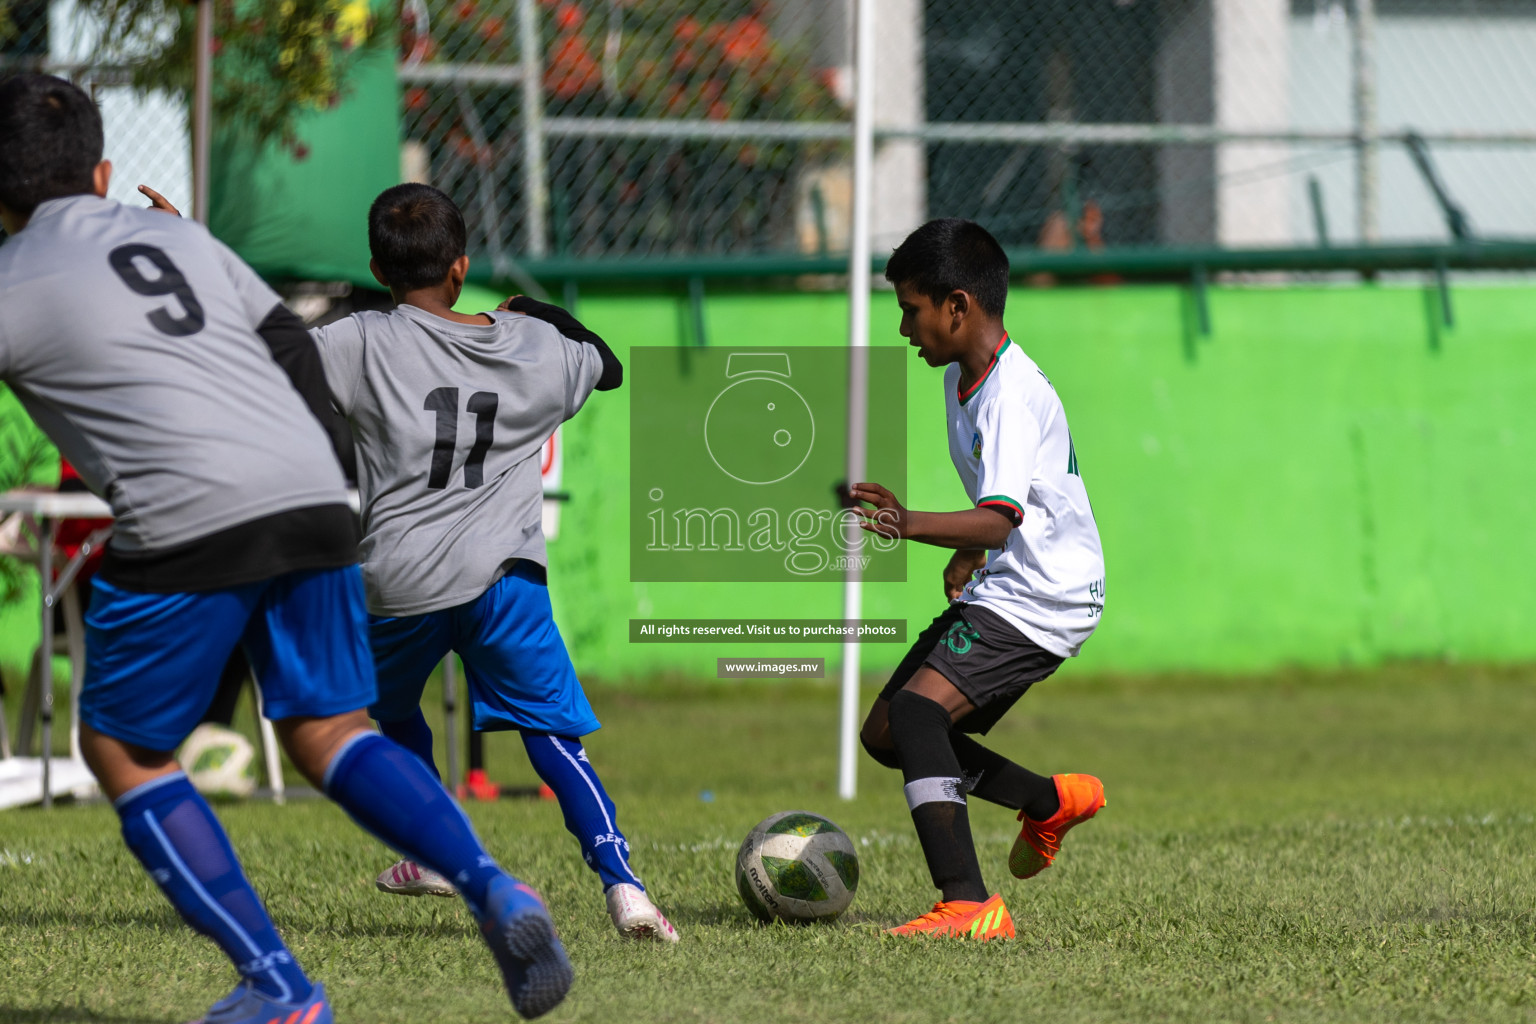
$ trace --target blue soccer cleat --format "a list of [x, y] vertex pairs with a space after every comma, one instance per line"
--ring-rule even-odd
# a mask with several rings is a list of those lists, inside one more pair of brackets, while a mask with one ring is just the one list
[[480, 929], [496, 960], [515, 1010], [524, 1018], [538, 1017], [552, 1009], [562, 1001], [574, 981], [574, 971], [565, 950], [556, 936], [551, 918], [538, 894], [530, 887], [506, 875], [489, 884], [485, 912], [480, 918]]
[[191, 1024], [335, 1024], [322, 984], [316, 983], [309, 998], [301, 1002], [281, 1002], [257, 992], [247, 983], [243, 983], [231, 993], [212, 1006], [205, 1016]]

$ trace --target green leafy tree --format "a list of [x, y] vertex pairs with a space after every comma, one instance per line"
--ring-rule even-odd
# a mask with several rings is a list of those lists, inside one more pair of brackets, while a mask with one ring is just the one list
[[[274, 139], [302, 155], [296, 132], [297, 119], [305, 112], [333, 107], [347, 94], [349, 77], [362, 54], [393, 41], [394, 8], [377, 11], [365, 0], [281, 0], [275, 3], [252, 0], [214, 0], [213, 111], [218, 124], [247, 132], [258, 145]], [[147, 90], [160, 89], [190, 95], [194, 78], [195, 5], [181, 0], [77, 0], [76, 9], [102, 26], [92, 63], [129, 66], [135, 87]], [[17, 0], [0, 0], [0, 34], [17, 31], [11, 11]]]

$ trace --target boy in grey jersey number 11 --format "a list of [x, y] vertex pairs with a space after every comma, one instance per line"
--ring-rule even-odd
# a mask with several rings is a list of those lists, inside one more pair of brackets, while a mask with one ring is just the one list
[[[434, 767], [432, 735], [419, 706], [432, 669], [452, 651], [464, 661], [476, 731], [517, 730], [535, 770], [554, 792], [586, 862], [601, 879], [607, 907], [621, 936], [675, 942], [677, 931], [655, 907], [629, 862], [629, 843], [617, 826], [615, 810], [579, 738], [599, 728], [553, 619], [546, 577], [540, 456], [544, 443], [593, 393], [619, 387], [623, 369], [603, 340], [562, 309], [519, 296], [492, 313], [455, 313], [468, 265], [464, 220], [449, 196], [424, 184], [404, 184], [384, 191], [371, 206], [368, 228], [373, 273], [397, 302], [392, 312], [361, 312], [313, 331], [333, 399], [351, 426], [357, 452], [364, 535], [361, 550], [379, 698], [369, 710], [384, 732]], [[454, 895], [450, 881], [406, 859], [379, 875], [379, 889], [405, 895]]]

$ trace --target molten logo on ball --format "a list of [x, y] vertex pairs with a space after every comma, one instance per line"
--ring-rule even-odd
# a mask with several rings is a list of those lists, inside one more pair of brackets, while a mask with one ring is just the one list
[[770, 816], [752, 829], [739, 851], [735, 872], [739, 896], [753, 915], [766, 922], [777, 919], [795, 923], [829, 920], [842, 913], [851, 903], [859, 881], [859, 861], [851, 839], [830, 820], [807, 811], [788, 811]]

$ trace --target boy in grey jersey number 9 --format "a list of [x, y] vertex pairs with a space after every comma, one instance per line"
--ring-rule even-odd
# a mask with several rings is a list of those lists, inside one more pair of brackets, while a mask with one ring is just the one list
[[0, 249], [0, 373], [94, 491], [111, 503], [119, 524], [91, 590], [81, 717], [81, 751], [120, 816], [124, 841], [185, 920], [220, 946], [242, 979], [204, 1018], [205, 1024], [265, 1024], [273, 1019], [331, 1024], [326, 992], [301, 971], [245, 877], [220, 824], [172, 754], [208, 708], [222, 668], [236, 644], [244, 646], [285, 746], [298, 768], [376, 837], [453, 880], [480, 925], [518, 1012], [535, 1017], [561, 1002], [574, 972], [538, 895], [495, 865], [453, 799], [414, 755], [370, 729], [364, 709], [377, 698], [352, 519], [341, 472], [319, 418], [329, 412], [314, 345], [300, 323], [250, 269], [197, 224], [105, 200], [110, 175], [99, 112], [84, 92], [57, 78], [25, 74], [0, 83], [0, 220], [10, 237]]
[[[357, 450], [364, 536], [361, 550], [380, 699], [369, 709], [384, 733], [416, 753], [434, 772], [432, 735], [419, 707], [426, 680], [444, 656], [456, 651], [465, 665], [476, 731], [517, 730], [536, 771], [555, 793], [587, 864], [599, 875], [613, 922], [623, 936], [676, 942], [677, 932], [651, 902], [629, 863], [629, 844], [617, 826], [614, 806], [589, 762], [579, 738], [599, 728], [551, 614], [541, 520], [540, 450], [557, 426], [580, 410], [592, 391], [619, 387], [623, 369], [603, 341], [563, 310], [519, 296], [495, 312], [468, 315], [454, 312], [468, 267], [464, 218], [448, 196], [428, 186], [407, 184], [382, 192], [371, 208], [368, 227], [373, 272], [398, 304], [391, 313], [362, 312], [314, 331], [333, 399], [351, 425]], [[379, 889], [403, 895], [453, 895], [449, 881], [404, 860], [378, 876]]]

